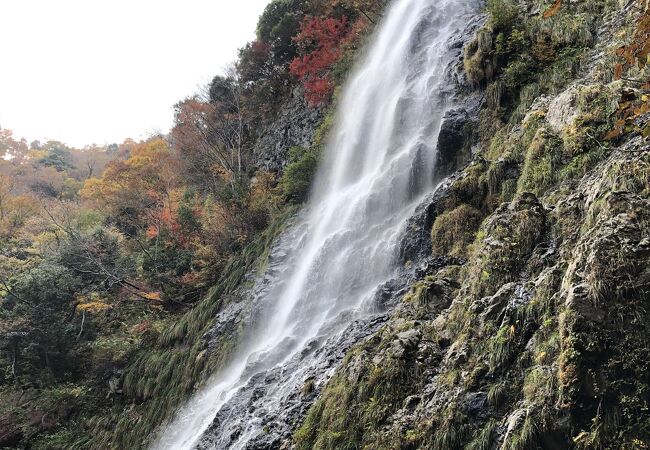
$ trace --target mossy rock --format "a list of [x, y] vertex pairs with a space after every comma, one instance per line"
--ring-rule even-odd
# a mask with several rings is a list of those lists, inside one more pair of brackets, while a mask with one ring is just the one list
[[480, 211], [470, 205], [462, 204], [455, 209], [446, 212], [437, 217], [433, 225], [431, 232], [431, 238], [433, 253], [440, 255], [465, 256], [467, 252], [467, 247], [474, 239], [477, 230], [482, 219], [482, 215]]

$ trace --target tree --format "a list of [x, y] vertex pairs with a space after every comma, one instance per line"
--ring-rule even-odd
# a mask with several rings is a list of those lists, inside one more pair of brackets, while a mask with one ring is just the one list
[[333, 90], [334, 86], [330, 76], [330, 70], [340, 59], [342, 52], [342, 46], [353, 37], [346, 17], [340, 19], [312, 17], [308, 16], [301, 23], [300, 32], [294, 39], [301, 51], [302, 56], [298, 56], [291, 62], [290, 69], [291, 73], [301, 81], [305, 90], [305, 96], [310, 104], [317, 105], [328, 100]]
[[118, 228], [129, 235], [134, 235], [147, 229], [151, 222], [159, 216], [159, 210], [169, 206], [170, 194], [178, 184], [178, 162], [165, 140], [158, 138], [135, 145], [129, 158], [123, 161], [113, 161], [108, 164], [101, 179], [93, 178], [86, 181], [80, 193], [84, 199], [91, 201], [93, 205], [113, 219]]
[[97, 175], [102, 173], [108, 163], [118, 157], [118, 154], [109, 152], [108, 148], [93, 146], [87, 146], [82, 149], [71, 149], [71, 157], [74, 168], [66, 170], [68, 175], [78, 181], [83, 181]]
[[330, 4], [332, 9], [341, 8], [355, 17], [360, 15], [372, 23], [375, 23], [380, 17], [386, 3], [386, 0], [331, 0]]
[[14, 160], [21, 161], [28, 153], [29, 149], [25, 140], [24, 139], [18, 140], [14, 139], [12, 131], [7, 129], [0, 129], [0, 159], [5, 160]]
[[291, 202], [300, 203], [304, 202], [307, 198], [310, 190], [312, 181], [315, 175], [319, 159], [316, 150], [312, 148], [308, 149], [303, 149], [299, 147], [292, 147], [289, 152], [289, 161], [279, 185], [285, 198]]
[[173, 147], [182, 158], [191, 174], [198, 175], [197, 181], [201, 180], [215, 192], [225, 183], [230, 185], [233, 192], [240, 177], [245, 168], [245, 159], [243, 153], [243, 145], [247, 128], [242, 107], [243, 96], [241, 83], [237, 71], [230, 67], [227, 76], [218, 76], [214, 78], [207, 91], [189, 98], [175, 106], [175, 124], [171, 134]]
[[37, 162], [40, 165], [46, 167], [53, 167], [59, 172], [63, 172], [74, 167], [72, 161], [71, 149], [57, 141], [49, 141], [44, 145], [39, 150], [45, 153]]
[[226, 77], [216, 76], [210, 84], [208, 92], [209, 103], [213, 108], [213, 116], [217, 122], [212, 131], [211, 140], [216, 144], [229, 149], [231, 156], [231, 163], [234, 167], [236, 153], [236, 172], [242, 172], [242, 148], [244, 128], [244, 121], [242, 107], [242, 87], [236, 67], [232, 66], [228, 68]]
[[[24, 272], [17, 274], [12, 281], [12, 286], [8, 291], [8, 298], [3, 302], [15, 303], [15, 306], [0, 312], [12, 325], [2, 337], [12, 339], [8, 346], [11, 350], [11, 355], [14, 377], [19, 376], [20, 354], [22, 353], [23, 366], [31, 366], [33, 370], [46, 369], [48, 374], [55, 377], [63, 376], [69, 364], [67, 356], [74, 339], [74, 327], [68, 318], [71, 310], [71, 304], [75, 294], [81, 287], [80, 280], [64, 267], [48, 261], [44, 262]], [[20, 341], [14, 338], [21, 336]]]
[[274, 66], [284, 68], [296, 55], [297, 49], [292, 39], [299, 28], [300, 22], [304, 16], [308, 3], [306, 0], [273, 0], [265, 9], [258, 23], [257, 33], [258, 41], [264, 42], [269, 44], [271, 49], [271, 55]]

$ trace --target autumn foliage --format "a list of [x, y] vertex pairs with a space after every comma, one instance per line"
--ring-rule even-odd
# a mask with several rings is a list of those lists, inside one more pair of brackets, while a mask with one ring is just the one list
[[[29, 143], [0, 128], [0, 349], [7, 358], [0, 358], [0, 383], [21, 388], [0, 391], [0, 403], [16, 405], [17, 415], [0, 415], [0, 448], [7, 436], [16, 439], [16, 447], [59, 448], [89, 444], [79, 438], [93, 437], [96, 448], [134, 448], [133, 443], [109, 445], [119, 418], [112, 417], [107, 428], [77, 420], [87, 412], [78, 403], [92, 403], [94, 415], [119, 415], [132, 423], [122, 412], [136, 408], [141, 429], [150, 431], [169, 411], [157, 411], [155, 419], [142, 413], [142, 399], [119, 386], [135, 355], [148, 356], [174, 329], [183, 312], [201, 310], [202, 300], [221, 279], [235, 284], [270, 242], [264, 233], [282, 223], [300, 202], [306, 199], [318, 161], [318, 142], [310, 148], [294, 148], [285, 167], [257, 165], [256, 145], [299, 84], [303, 86], [306, 100], [313, 105], [326, 103], [346, 72], [363, 29], [380, 17], [382, 0], [272, 0], [261, 17], [256, 39], [240, 50], [238, 59], [223, 75], [217, 75], [204, 90], [179, 101], [175, 106], [174, 124], [168, 134], [103, 146], [90, 145], [80, 149], [55, 141]], [[124, 442], [135, 437], [133, 433], [117, 433]], [[164, 389], [190, 389], [171, 382]], [[59, 412], [58, 404], [68, 404], [70, 411]], [[71, 422], [85, 425], [71, 433]], [[150, 373], [163, 373], [154, 362]], [[39, 394], [26, 393], [38, 385]], [[107, 432], [102, 439], [96, 435], [97, 430]], [[185, 348], [179, 355], [192, 355]]]
[[290, 72], [301, 81], [305, 90], [305, 97], [311, 105], [318, 105], [330, 98], [334, 86], [329, 71], [340, 59], [343, 45], [350, 40], [352, 36], [348, 21], [345, 17], [338, 19], [332, 18], [306, 17], [301, 24], [299, 33], [294, 39], [301, 51], [302, 55], [295, 58], [290, 65]]
[[[650, 55], [650, 3], [644, 1], [639, 3], [645, 6], [645, 10], [639, 17], [637, 21], [637, 25], [633, 35], [632, 42], [617, 49], [616, 55], [624, 61], [616, 65], [615, 74], [615, 79], [621, 79], [626, 70], [636, 65], [641, 69], [645, 67], [648, 62], [648, 58]], [[650, 80], [644, 80], [646, 88], [650, 87]]]
[[628, 80], [625, 76], [632, 68], [645, 69], [650, 57], [650, 4], [646, 1], [637, 2], [644, 8], [643, 13], [639, 15], [633, 35], [630, 43], [620, 47], [616, 50], [616, 55], [622, 60], [614, 68], [614, 78], [618, 80], [625, 79], [629, 82], [634, 82], [647, 91], [639, 95], [638, 91], [629, 89], [623, 91], [615, 116], [615, 123], [613, 128], [605, 137], [609, 140], [615, 140], [630, 132], [638, 133], [645, 137], [650, 137], [650, 125], [647, 120], [639, 120], [650, 113], [650, 96], [646, 93], [650, 86], [650, 79]]

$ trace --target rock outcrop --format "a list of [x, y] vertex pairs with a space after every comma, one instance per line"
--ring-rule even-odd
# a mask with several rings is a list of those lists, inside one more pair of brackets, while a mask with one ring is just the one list
[[[298, 449], [363, 448], [382, 449], [485, 449], [646, 448], [650, 441], [650, 377], [648, 373], [650, 325], [650, 143], [636, 131], [614, 140], [603, 138], [614, 125], [613, 114], [625, 92], [634, 88], [603, 77], [603, 70], [625, 26], [630, 26], [637, 14], [627, 5], [609, 6], [602, 18], [592, 46], [579, 71], [545, 94], [521, 100], [509, 123], [496, 132], [488, 128], [496, 97], [482, 105], [481, 119], [464, 111], [449, 112], [439, 145], [442, 161], [454, 161], [454, 149], [479, 148], [467, 167], [449, 179], [445, 197], [429, 205], [423, 215], [436, 236], [455, 236], [462, 244], [458, 246], [433, 244], [434, 252], [448, 250], [459, 257], [442, 267], [431, 266], [411, 287], [384, 325], [350, 350], [294, 435], [291, 445]], [[422, 230], [414, 228], [412, 243], [403, 249], [404, 259], [423, 252]], [[490, 85], [487, 94], [494, 96], [496, 88]], [[638, 89], [630, 98], [642, 98]], [[483, 219], [475, 227], [476, 214]]]
[[288, 162], [289, 149], [293, 147], [307, 148], [312, 145], [316, 131], [323, 121], [325, 113], [322, 107], [314, 107], [307, 105], [300, 89], [296, 88], [288, 102], [280, 107], [274, 121], [265, 126], [258, 139], [253, 150], [255, 166], [266, 171], [278, 172], [282, 170]]

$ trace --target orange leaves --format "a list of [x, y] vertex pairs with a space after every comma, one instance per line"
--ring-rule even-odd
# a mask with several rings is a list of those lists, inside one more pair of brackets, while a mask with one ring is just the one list
[[157, 227], [153, 225], [149, 225], [145, 234], [148, 239], [152, 239], [158, 236], [159, 234], [158, 228]]
[[617, 119], [612, 130], [605, 136], [605, 140], [615, 140], [627, 133], [632, 132], [636, 132], [646, 137], [650, 136], [650, 123], [638, 124], [637, 119], [642, 116], [650, 113], [650, 97], [645, 94], [638, 99], [634, 91], [629, 90], [624, 92], [616, 114]]
[[562, 0], [555, 0], [555, 1], [543, 14], [543, 18], [547, 19], [556, 15], [560, 9], [562, 5]]
[[165, 140], [157, 138], [134, 145], [129, 158], [123, 161], [114, 161], [107, 165], [101, 179], [92, 178], [86, 181], [80, 193], [82, 197], [90, 201], [99, 209], [103, 211], [108, 215], [120, 217], [123, 222], [127, 222], [132, 226], [147, 228], [150, 214], [155, 213], [162, 208], [171, 191], [180, 183], [178, 175], [178, 162]]
[[633, 35], [632, 42], [627, 45], [619, 47], [615, 52], [618, 57], [623, 59], [624, 62], [617, 64], [615, 68], [615, 79], [621, 79], [626, 69], [636, 64], [639, 68], [643, 68], [648, 62], [650, 58], [650, 11], [648, 8], [649, 3], [645, 2], [646, 6], [645, 12], [638, 18], [637, 25]]
[[323, 19], [318, 17], [314, 17], [306, 16], [301, 24], [300, 33], [293, 39], [301, 49], [319, 49], [329, 51], [335, 51], [340, 45], [342, 39], [347, 35], [348, 27], [348, 23], [347, 18], [336, 19], [331, 17]]
[[131, 333], [139, 335], [143, 334], [148, 331], [154, 329], [152, 322], [150, 320], [146, 320], [146, 321], [136, 324], [131, 327]]
[[112, 305], [105, 303], [103, 299], [97, 293], [93, 292], [88, 296], [79, 295], [76, 299], [78, 303], [77, 308], [81, 311], [92, 313], [96, 313], [104, 311], [110, 309]]
[[617, 64], [615, 67], [614, 79], [619, 80], [622, 78], [623, 70], [623, 64]]
[[[645, 11], [638, 19], [631, 43], [618, 48], [615, 53], [622, 61], [615, 66], [614, 73], [614, 79], [622, 79], [629, 68], [635, 65], [642, 69], [650, 62], [650, 4], [644, 1]], [[612, 130], [604, 137], [608, 140], [614, 140], [629, 132], [636, 132], [646, 137], [650, 136], [650, 123], [639, 123], [639, 118], [650, 113], [650, 99], [646, 94], [638, 98], [634, 91], [628, 90], [623, 93], [616, 115], [617, 119]], [[650, 80], [638, 80], [643, 88], [650, 89]]]

